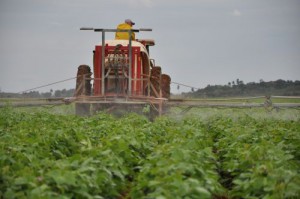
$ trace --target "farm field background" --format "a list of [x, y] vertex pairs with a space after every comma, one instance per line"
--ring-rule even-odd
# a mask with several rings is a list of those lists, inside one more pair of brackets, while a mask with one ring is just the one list
[[281, 109], [267, 112], [262, 108], [235, 109], [221, 108], [195, 108], [182, 115], [182, 109], [174, 108], [168, 115], [158, 118], [153, 123], [143, 116], [132, 113], [119, 118], [103, 113], [88, 117], [82, 117], [74, 116], [73, 106], [50, 106], [42, 108], [13, 108], [8, 106], [0, 109], [0, 198], [160, 198], [296, 198], [300, 198], [300, 109]]

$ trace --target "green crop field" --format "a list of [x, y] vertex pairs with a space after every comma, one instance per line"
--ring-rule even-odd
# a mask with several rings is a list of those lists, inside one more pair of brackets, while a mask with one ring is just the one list
[[143, 116], [132, 113], [119, 118], [103, 113], [88, 117], [80, 117], [73, 115], [73, 106], [51, 106], [47, 108], [18, 108], [6, 107], [0, 109], [0, 198], [114, 198], [118, 199], [127, 198], [155, 198], [160, 199], [187, 198], [212, 198], [216, 199], [237, 198], [263, 198], [267, 199], [294, 198], [300, 198], [300, 109], [283, 109], [266, 112], [263, 108], [241, 109], [194, 108], [184, 114], [180, 108], [173, 108], [170, 113], [151, 122]]

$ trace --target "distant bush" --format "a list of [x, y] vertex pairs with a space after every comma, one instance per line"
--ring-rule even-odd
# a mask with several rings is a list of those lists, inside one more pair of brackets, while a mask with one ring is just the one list
[[21, 93], [14, 93], [4, 92], [0, 92], [0, 98], [43, 98], [60, 97], [72, 97], [75, 91], [75, 89], [71, 89], [67, 90], [68, 89], [57, 90], [53, 91], [52, 89], [48, 92], [41, 92], [41, 93], [38, 91], [32, 91]]
[[275, 81], [265, 82], [262, 79], [259, 83], [251, 82], [244, 84], [242, 80], [241, 82], [238, 78], [236, 82], [229, 82], [228, 85], [209, 85], [203, 89], [199, 89], [194, 92], [182, 93], [188, 97], [219, 97], [250, 96], [272, 95], [293, 96], [300, 96], [300, 81], [289, 81], [291, 80], [286, 81], [280, 79]]

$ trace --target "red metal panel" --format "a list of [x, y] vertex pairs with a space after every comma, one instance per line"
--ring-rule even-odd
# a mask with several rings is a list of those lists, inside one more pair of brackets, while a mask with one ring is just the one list
[[94, 95], [101, 95], [101, 81], [100, 79], [102, 75], [102, 71], [101, 64], [102, 63], [101, 54], [102, 46], [97, 46], [95, 47], [94, 58], [94, 79], [95, 77], [94, 84]]
[[142, 90], [142, 81], [140, 80], [141, 78], [141, 72], [142, 74], [141, 65], [141, 57], [140, 48], [138, 48], [136, 52], [137, 56], [137, 62], [136, 67], [137, 65], [137, 71], [136, 69], [137, 73], [136, 76], [137, 80], [136, 85], [136, 92], [137, 90], [136, 94], [138, 95], [142, 95], [143, 94], [141, 88]]
[[132, 62], [131, 71], [131, 80], [132, 78], [131, 83], [131, 93], [130, 95], [134, 96], [135, 94], [135, 79], [134, 81], [135, 75], [135, 53], [134, 53], [135, 51], [133, 47], [132, 48], [132, 55], [131, 64]]

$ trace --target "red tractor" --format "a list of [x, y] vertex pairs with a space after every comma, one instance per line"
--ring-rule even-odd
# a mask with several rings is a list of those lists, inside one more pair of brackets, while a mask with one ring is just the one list
[[140, 113], [147, 114], [151, 117], [162, 114], [164, 109], [164, 104], [170, 96], [170, 86], [171, 80], [169, 76], [161, 73], [161, 67], [155, 65], [155, 61], [149, 57], [149, 47], [156, 45], [153, 40], [126, 40], [105, 40], [105, 32], [128, 32], [131, 36], [131, 32], [150, 31], [152, 29], [136, 29], [128, 30], [106, 29], [82, 28], [80, 30], [92, 30], [96, 32], [102, 32], [102, 45], [96, 45], [93, 54], [93, 73], [88, 65], [82, 65], [78, 66], [75, 99], [76, 114], [81, 115], [88, 115], [98, 111], [104, 111], [116, 113], [124, 111], [129, 112], [133, 111]]

